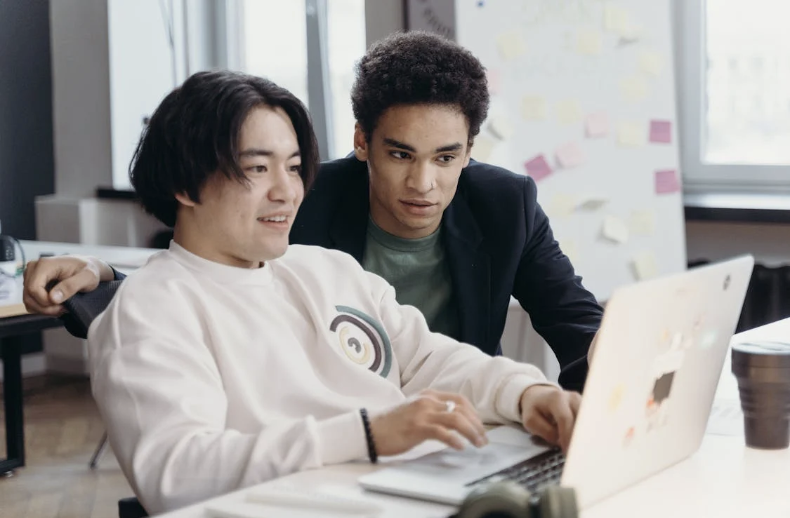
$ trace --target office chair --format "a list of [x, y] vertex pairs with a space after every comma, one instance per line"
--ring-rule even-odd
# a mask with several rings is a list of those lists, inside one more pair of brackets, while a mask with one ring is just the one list
[[[63, 303], [64, 307], [73, 318], [73, 330], [85, 336], [93, 320], [106, 309], [120, 285], [122, 281], [112, 281], [107, 284], [106, 289], [98, 290], [86, 293], [78, 293]], [[132, 497], [119, 500], [119, 518], [147, 518], [148, 514], [137, 499]], [[105, 432], [90, 461], [90, 468], [94, 469], [106, 448], [108, 439]], [[49, 290], [54, 286], [48, 286]]]

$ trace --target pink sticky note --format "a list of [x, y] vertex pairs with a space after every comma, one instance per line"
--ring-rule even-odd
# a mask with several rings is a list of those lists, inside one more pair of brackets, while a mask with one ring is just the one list
[[666, 143], [668, 144], [672, 142], [672, 124], [670, 121], [658, 120], [654, 120], [650, 122], [650, 142], [655, 143]]
[[560, 166], [564, 168], [570, 168], [578, 166], [584, 163], [585, 159], [583, 152], [578, 143], [574, 142], [570, 142], [557, 149], [555, 155]]
[[603, 112], [596, 112], [598, 113], [593, 113], [587, 116], [585, 124], [586, 134], [587, 138], [597, 138], [606, 137], [609, 133], [609, 119], [607, 114]]
[[552, 170], [544, 156], [545, 155], [538, 155], [525, 163], [525, 168], [528, 175], [536, 181], [539, 181], [552, 173]]
[[501, 83], [501, 75], [499, 71], [495, 69], [491, 70], [490, 69], [485, 71], [486, 73], [489, 93], [493, 95], [500, 93]]
[[663, 170], [655, 172], [655, 190], [656, 194], [667, 194], [679, 192], [681, 188], [678, 176], [676, 170]]

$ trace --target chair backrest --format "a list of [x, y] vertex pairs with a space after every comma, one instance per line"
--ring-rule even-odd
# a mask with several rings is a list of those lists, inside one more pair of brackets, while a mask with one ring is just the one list
[[77, 293], [63, 303], [64, 308], [71, 314], [76, 325], [80, 326], [80, 332], [85, 336], [93, 320], [107, 308], [122, 282], [123, 281], [117, 280], [101, 284], [96, 290], [84, 293]]

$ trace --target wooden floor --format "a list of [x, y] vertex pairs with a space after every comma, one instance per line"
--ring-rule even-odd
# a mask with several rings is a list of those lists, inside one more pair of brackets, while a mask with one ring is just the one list
[[[0, 518], [114, 518], [118, 516], [117, 503], [119, 499], [133, 495], [109, 447], [95, 470], [91, 470], [87, 464], [104, 431], [95, 405], [91, 396], [88, 379], [46, 376], [25, 381], [25, 421], [27, 466], [19, 469], [9, 478], [0, 478]], [[5, 459], [5, 429], [0, 425], [0, 455]]]

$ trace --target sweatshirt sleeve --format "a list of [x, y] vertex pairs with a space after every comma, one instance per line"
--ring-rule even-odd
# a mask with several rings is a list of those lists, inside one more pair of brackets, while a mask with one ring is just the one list
[[521, 422], [519, 406], [521, 396], [526, 389], [535, 384], [558, 386], [548, 380], [536, 366], [516, 362], [501, 356], [491, 357], [473, 346], [458, 342], [444, 335], [430, 332], [424, 317], [420, 311], [413, 306], [401, 305], [396, 302], [394, 289], [382, 279], [369, 273], [373, 293], [378, 293], [381, 313], [385, 328], [390, 335], [393, 351], [399, 365], [402, 390], [408, 397], [426, 389], [430, 389], [461, 394], [470, 400], [484, 422], [505, 424], [512, 422]]
[[148, 512], [153, 514], [177, 508], [294, 472], [366, 457], [366, 444], [362, 422], [358, 412], [351, 412], [321, 421], [309, 416], [297, 420], [265, 415], [266, 426], [232, 430], [226, 426], [228, 403], [218, 367], [210, 349], [208, 331], [201, 323], [200, 311], [192, 298], [178, 294], [179, 288], [129, 286], [131, 279], [124, 283], [108, 309], [93, 324], [89, 333], [89, 358], [93, 392], [108, 433], [112, 447], [127, 478]]

